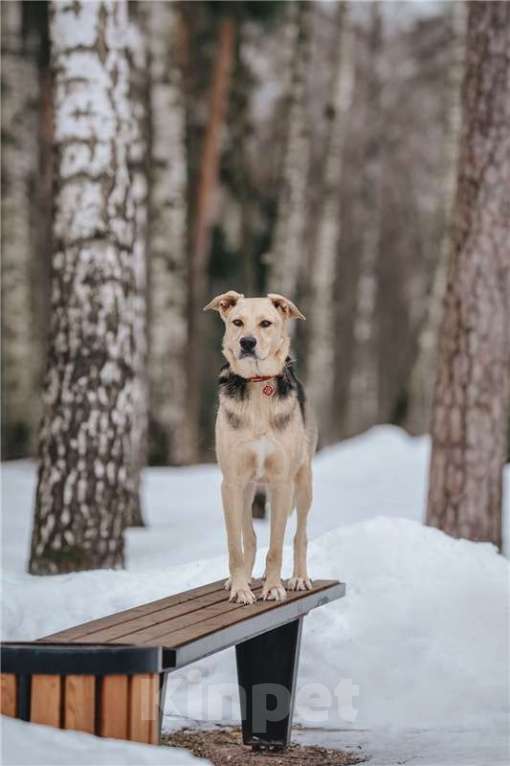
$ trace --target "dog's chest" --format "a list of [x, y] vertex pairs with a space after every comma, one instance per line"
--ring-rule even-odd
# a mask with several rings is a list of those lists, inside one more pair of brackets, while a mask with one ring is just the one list
[[295, 397], [289, 397], [284, 400], [278, 398], [274, 384], [262, 383], [254, 384], [245, 397], [241, 400], [236, 401], [228, 397], [221, 397], [221, 409], [231, 430], [235, 432], [243, 441], [247, 438], [257, 440], [283, 432], [288, 425], [296, 405]]
[[218, 458], [223, 471], [231, 472], [237, 476], [242, 475], [249, 479], [264, 481], [279, 480], [291, 472], [302, 460], [305, 441], [304, 425], [296, 392], [290, 391], [283, 396], [276, 385], [274, 391], [264, 391], [265, 382], [254, 383], [240, 395], [236, 396], [237, 391], [224, 387], [220, 392], [220, 405], [216, 429], [216, 444]]
[[255, 459], [255, 479], [260, 480], [265, 478], [267, 459], [273, 456], [278, 448], [273, 439], [266, 436], [262, 436], [246, 443], [247, 449], [251, 451]]

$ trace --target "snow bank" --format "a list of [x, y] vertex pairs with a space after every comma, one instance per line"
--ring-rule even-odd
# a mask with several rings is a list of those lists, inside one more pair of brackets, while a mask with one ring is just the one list
[[[358, 709], [357, 726], [437, 726], [447, 721], [449, 726], [473, 726], [486, 724], [506, 711], [508, 685], [502, 669], [508, 666], [509, 564], [492, 546], [455, 540], [440, 532], [410, 521], [380, 518], [333, 531], [311, 545], [311, 569], [331, 578], [339, 571], [348, 584], [348, 594], [344, 602], [317, 611], [304, 638], [302, 676], [313, 678], [316, 657], [321, 657], [321, 675], [324, 684], [341, 677], [349, 678], [360, 688], [354, 704]], [[333, 723], [341, 723], [340, 715]]]
[[2, 766], [37, 766], [41, 764], [50, 764], [54, 766], [92, 766], [103, 766], [130, 765], [137, 766], [161, 764], [167, 766], [190, 766], [210, 763], [205, 760], [196, 758], [183, 749], [159, 747], [99, 738], [78, 732], [65, 732], [49, 727], [36, 725], [2, 717]]

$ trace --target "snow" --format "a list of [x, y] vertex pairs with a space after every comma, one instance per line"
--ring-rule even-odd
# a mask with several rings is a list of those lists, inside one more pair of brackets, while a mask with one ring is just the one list
[[[456, 765], [504, 763], [507, 757], [509, 581], [509, 563], [491, 545], [453, 539], [421, 524], [425, 499], [428, 439], [410, 437], [393, 427], [381, 427], [322, 452], [315, 461], [315, 501], [310, 522], [310, 569], [312, 577], [339, 578], [349, 585], [346, 598], [310, 613], [305, 622], [294, 720], [306, 727], [298, 736], [312, 742], [363, 748], [374, 764], [407, 763]], [[227, 570], [223, 523], [219, 506], [219, 475], [215, 466], [147, 469], [145, 476], [145, 503], [149, 529], [128, 531], [128, 566], [125, 572], [93, 572], [39, 579], [25, 574], [35, 476], [31, 463], [20, 461], [3, 465], [3, 637], [11, 639], [28, 639], [225, 576]], [[164, 728], [187, 724], [238, 720], [238, 703], [233, 650], [226, 650], [169, 676]], [[255, 572], [261, 573], [268, 534], [266, 521], [255, 523], [260, 547]], [[285, 575], [290, 575], [292, 545], [286, 545], [284, 560]], [[508, 504], [509, 472], [507, 468], [505, 497]]]
[[501, 727], [497, 730], [483, 729], [426, 729], [422, 728], [405, 729], [392, 727], [388, 729], [343, 731], [319, 730], [295, 730], [294, 740], [302, 744], [315, 744], [319, 741], [322, 746], [352, 751], [358, 753], [370, 754], [369, 766], [413, 766], [508, 766], [509, 760], [508, 734], [506, 729]]
[[2, 765], [7, 766], [35, 766], [41, 764], [52, 764], [52, 766], [92, 766], [126, 766], [130, 764], [137, 766], [161, 764], [167, 766], [197, 766], [210, 762], [194, 757], [185, 750], [173, 748], [149, 746], [100, 738], [77, 732], [65, 732], [49, 727], [27, 723], [2, 717]]

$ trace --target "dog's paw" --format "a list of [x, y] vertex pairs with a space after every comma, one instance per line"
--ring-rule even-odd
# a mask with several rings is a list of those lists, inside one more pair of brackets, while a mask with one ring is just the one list
[[281, 601], [285, 600], [287, 596], [286, 591], [281, 582], [273, 583], [266, 581], [261, 594], [261, 600], [268, 600]]
[[[232, 581], [231, 577], [228, 577], [225, 582], [224, 585], [224, 589], [228, 591], [231, 590], [232, 585]], [[254, 579], [250, 577], [248, 580], [248, 583], [251, 587], [253, 580]]]
[[291, 577], [287, 582], [287, 589], [293, 591], [304, 591], [312, 589], [312, 582], [310, 578], [306, 577]]
[[247, 584], [246, 586], [232, 587], [230, 593], [229, 601], [245, 605], [253, 604], [256, 600], [256, 597]]

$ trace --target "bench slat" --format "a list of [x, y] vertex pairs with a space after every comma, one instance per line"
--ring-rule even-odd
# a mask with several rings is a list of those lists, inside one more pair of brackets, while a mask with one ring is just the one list
[[[152, 645], [162, 646], [168, 648], [176, 648], [184, 644], [189, 643], [209, 634], [247, 620], [269, 611], [281, 608], [286, 604], [305, 599], [311, 595], [327, 589], [334, 585], [336, 581], [315, 581], [311, 591], [289, 591], [285, 602], [267, 601], [258, 601], [251, 605], [230, 604], [230, 609], [218, 609], [213, 605], [205, 608], [193, 615], [159, 624], [153, 627], [129, 633], [117, 639], [113, 639], [112, 643]], [[261, 590], [261, 584], [254, 589], [257, 595]], [[228, 606], [228, 593], [224, 597]]]
[[119, 739], [128, 739], [128, 702], [129, 680], [128, 676], [122, 675], [108, 675], [103, 677], [101, 684], [99, 732], [101, 736]]
[[92, 675], [65, 675], [64, 701], [64, 728], [80, 731], [93, 734], [95, 731], [95, 677]]
[[17, 678], [14, 674], [2, 673], [1, 676], [0, 703], [0, 714], [16, 718], [17, 712]]
[[[207, 626], [203, 636], [195, 636], [192, 641], [186, 640], [174, 648], [163, 649], [163, 656], [165, 665], [168, 669], [179, 668], [229, 647], [236, 645], [301, 618], [313, 609], [331, 601], [341, 598], [345, 595], [345, 584], [335, 581], [329, 586], [317, 591], [308, 591], [297, 598], [290, 595], [285, 602], [278, 602], [271, 608], [253, 611], [247, 618], [224, 627], [212, 626]], [[176, 635], [172, 634], [172, 641], [176, 641]], [[251, 607], [243, 607], [242, 610], [251, 610]]]
[[[71, 663], [69, 673], [91, 674], [89, 658], [95, 667], [99, 662], [89, 656], [87, 646], [93, 644], [92, 651], [102, 656], [108, 649], [161, 651], [157, 663], [159, 669], [176, 668], [214, 652], [243, 641], [251, 637], [302, 616], [316, 607], [345, 595], [345, 586], [335, 580], [315, 580], [310, 591], [287, 592], [287, 598], [284, 602], [260, 601], [248, 606], [231, 603], [222, 579], [213, 583], [143, 605], [48, 636], [35, 644], [41, 648], [49, 645], [49, 651], [58, 651], [59, 645], [66, 643], [62, 650], [70, 656], [60, 657], [58, 673], [64, 668], [66, 658]], [[11, 651], [13, 655], [11, 664], [5, 667], [6, 672], [16, 672], [20, 661], [28, 662], [26, 652], [30, 647], [5, 645], [5, 659], [9, 660]], [[262, 581], [258, 580], [253, 583], [254, 594], [261, 595]], [[138, 662], [135, 672], [150, 673], [155, 671], [150, 667], [142, 668]], [[132, 671], [121, 669], [112, 671], [126, 674]], [[32, 672], [41, 672], [36, 662]]]
[[[237, 606], [228, 601], [228, 592], [223, 589], [187, 601], [180, 604], [161, 609], [142, 616], [120, 622], [115, 625], [88, 633], [79, 640], [85, 643], [107, 643], [127, 635], [132, 635], [145, 628], [151, 628], [161, 623], [178, 622], [191, 616], [191, 622], [200, 619], [206, 608], [213, 607], [219, 611], [228, 611]], [[188, 623], [184, 621], [181, 626]]]
[[151, 744], [158, 744], [159, 736], [158, 730], [159, 726], [159, 678], [157, 674], [139, 674], [131, 677], [130, 682], [129, 705], [129, 739], [140, 742]]
[[110, 615], [87, 622], [43, 637], [39, 641], [52, 643], [57, 641], [68, 642], [78, 641], [96, 630], [109, 628], [139, 617], [152, 614], [166, 608], [179, 605], [183, 603], [217, 591], [224, 591], [224, 579], [177, 594]]
[[60, 728], [62, 715], [62, 677], [58, 675], [32, 675], [31, 682], [30, 705], [30, 719], [32, 722]]

